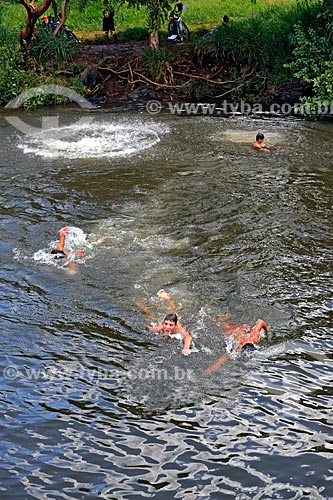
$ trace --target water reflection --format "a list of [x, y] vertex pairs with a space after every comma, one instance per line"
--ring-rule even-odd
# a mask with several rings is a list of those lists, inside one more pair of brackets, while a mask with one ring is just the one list
[[[327, 140], [333, 128], [330, 124], [192, 118], [161, 116], [157, 119], [109, 114], [88, 136], [79, 136], [75, 144], [45, 152], [46, 143], [18, 136], [7, 126], [0, 127], [1, 142], [6, 145], [1, 170], [3, 238], [1, 246], [2, 268], [2, 356], [0, 362], [4, 470], [1, 476], [1, 495], [19, 498], [205, 498], [312, 498], [325, 499], [331, 497], [332, 483], [330, 472], [332, 455], [331, 416], [332, 313], [330, 260], [332, 223], [331, 214], [332, 174]], [[71, 276], [45, 262], [35, 262], [33, 254], [48, 247], [60, 226], [70, 224], [98, 237], [110, 235], [110, 243], [79, 263], [79, 273]], [[216, 315], [229, 312], [235, 320], [251, 322], [262, 316], [270, 325], [272, 333], [252, 358], [236, 357], [210, 377], [203, 377], [203, 371], [226, 349]], [[195, 338], [196, 353], [182, 358], [178, 341], [153, 336], [144, 330], [146, 320], [134, 304], [139, 297], [152, 303], [158, 315], [163, 313], [154, 293], [163, 286], [180, 305], [182, 322]], [[277, 148], [268, 154], [259, 155], [248, 146], [256, 130], [263, 130]], [[91, 160], [90, 138], [107, 153]], [[111, 133], [124, 123], [134, 125], [127, 130], [131, 137]], [[141, 138], [146, 127], [158, 134]]]

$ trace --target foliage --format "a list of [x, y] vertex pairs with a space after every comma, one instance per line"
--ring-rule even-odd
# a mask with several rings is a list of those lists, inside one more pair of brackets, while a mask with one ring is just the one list
[[[252, 76], [244, 79], [240, 92], [255, 96], [271, 83], [279, 83], [294, 75], [313, 83], [314, 97], [323, 101], [332, 101], [332, 62], [332, 45], [333, 35], [332, 6], [328, 7], [329, 2], [320, 0], [260, 0], [260, 2], [223, 0], [191, 0], [189, 11], [184, 12], [184, 18], [193, 33], [194, 27], [202, 29], [220, 26], [223, 15], [228, 14], [230, 21], [228, 26], [221, 25], [212, 36], [205, 38], [194, 36], [195, 43], [192, 52], [196, 54], [194, 62], [197, 66], [204, 65], [215, 74], [219, 71], [228, 71], [232, 79], [241, 79], [242, 75], [250, 72]], [[38, 39], [33, 42], [33, 52], [39, 74], [25, 79], [21, 70], [21, 57], [15, 38], [24, 23], [24, 10], [17, 0], [7, 0], [3, 11], [5, 30], [0, 28], [0, 95], [3, 102], [25, 88], [26, 83], [45, 78], [43, 71], [57, 69], [63, 60], [70, 60], [71, 53], [56, 41], [60, 46], [49, 47], [49, 39], [38, 45]], [[121, 41], [144, 40], [148, 35], [146, 18], [152, 11], [158, 0], [108, 0], [115, 5], [115, 24]], [[68, 22], [75, 30], [101, 31], [103, 0], [71, 0], [68, 4]], [[163, 81], [169, 69], [170, 55], [162, 51], [144, 53], [142, 60], [147, 75], [156, 81]], [[195, 97], [198, 93], [209, 93], [209, 84], [194, 80], [193, 89], [186, 90]], [[162, 0], [161, 18], [154, 20], [163, 24], [169, 5], [166, 0]]]
[[304, 79], [305, 81], [312, 82], [314, 78], [324, 72], [327, 59], [333, 53], [332, 48], [328, 37], [321, 34], [312, 27], [305, 29], [299, 24], [295, 25], [293, 34], [291, 38], [294, 48], [292, 53], [293, 57], [292, 61], [285, 65], [293, 70], [294, 76]]
[[49, 69], [62, 66], [66, 61], [71, 61], [76, 50], [76, 45], [74, 41], [66, 37], [61, 31], [54, 37], [52, 36], [41, 27], [38, 27], [37, 36], [33, 39], [30, 48], [30, 55], [36, 62], [39, 67], [43, 69]]
[[150, 78], [156, 81], [161, 81], [166, 76], [171, 59], [171, 55], [167, 49], [162, 48], [158, 50], [153, 50], [149, 48], [142, 54], [142, 62], [143, 66], [147, 69], [147, 73]]
[[3, 105], [7, 104], [17, 93], [20, 78], [19, 67], [22, 62], [22, 56], [19, 49], [18, 39], [15, 33], [11, 30], [4, 29], [3, 20], [3, 15], [5, 7], [4, 5], [0, 5], [0, 104]]
[[20, 74], [17, 68], [21, 60], [20, 54], [15, 53], [11, 47], [5, 46], [1, 46], [0, 49], [0, 105], [4, 105], [8, 103], [13, 97], [17, 95], [19, 86]]
[[263, 77], [276, 82], [283, 80], [288, 73], [285, 63], [288, 59], [291, 52], [291, 43], [289, 35], [295, 22], [307, 22], [308, 18], [315, 17], [319, 9], [318, 5], [305, 2], [300, 2], [291, 7], [286, 8], [279, 5], [273, 6], [244, 20], [226, 25], [221, 25], [216, 31], [214, 35], [197, 42], [197, 50], [202, 59], [207, 57], [217, 61], [222, 61], [227, 65], [236, 68], [241, 72], [246, 67], [260, 71]]
[[136, 27], [134, 28], [129, 28], [126, 30], [122, 32], [118, 33], [118, 37], [121, 42], [143, 41], [148, 39], [148, 29], [146, 28]]
[[146, 7], [149, 15], [148, 18], [148, 27], [150, 31], [155, 31], [159, 30], [162, 26], [163, 21], [165, 21], [167, 17], [167, 13], [171, 7], [169, 0], [119, 0], [121, 4], [127, 3], [129, 7], [139, 8], [143, 6]]
[[321, 107], [318, 103], [325, 105], [333, 103], [333, 14], [331, 9], [326, 10], [322, 8], [317, 17], [312, 20], [310, 26], [304, 26], [299, 23], [295, 25], [291, 39], [293, 45], [292, 60], [286, 66], [291, 69], [296, 77], [313, 84], [313, 97], [303, 98], [303, 102], [308, 113], [312, 115], [321, 113]]
[[[29, 110], [47, 106], [51, 106], [63, 104], [67, 102], [67, 98], [65, 96], [52, 94], [48, 93], [44, 89], [40, 88], [39, 92], [31, 98], [26, 100], [23, 105], [24, 109]], [[77, 92], [82, 94], [84, 93], [84, 89], [80, 82], [79, 78], [74, 78], [70, 81], [62, 81], [61, 79], [50, 76], [46, 76], [45, 74], [38, 78], [26, 84], [26, 88], [22, 88], [22, 91], [35, 87], [37, 88], [44, 85], [53, 84], [62, 85], [71, 88]]]
[[[0, 7], [0, 105], [4, 106], [13, 98], [22, 92], [31, 88], [47, 84], [55, 83], [62, 84], [59, 79], [42, 71], [46, 67], [51, 65], [51, 61], [53, 57], [56, 64], [61, 60], [56, 58], [55, 53], [43, 52], [46, 49], [44, 44], [35, 40], [33, 44], [35, 51], [39, 47], [39, 51], [42, 56], [41, 67], [30, 69], [27, 65], [19, 44], [18, 33], [10, 29], [4, 29], [4, 24], [3, 15], [7, 6], [2, 4]], [[26, 108], [37, 107], [43, 105], [55, 104], [60, 99], [56, 96], [46, 95], [42, 93], [34, 98], [26, 101], [24, 105]], [[78, 88], [80, 88], [76, 80], [72, 83]], [[64, 55], [61, 48], [57, 56]], [[59, 37], [55, 37], [59, 39], [56, 43], [61, 43]], [[44, 30], [40, 30], [46, 34], [48, 36]], [[69, 85], [67, 80], [66, 85]], [[63, 97], [60, 101], [63, 102]]]
[[[184, 0], [189, 6], [189, 10], [184, 13], [184, 19], [193, 34], [194, 30], [209, 29], [220, 24], [224, 14], [228, 15], [232, 23], [237, 23], [255, 15], [262, 14], [274, 4], [287, 8], [296, 5], [296, 0], [261, 0], [254, 6], [250, 0], [208, 0]], [[68, 18], [66, 22], [72, 30], [90, 32], [101, 31], [102, 20], [103, 0], [70, 0], [67, 5], [67, 12]], [[121, 3], [117, 0], [112, 1], [115, 11], [115, 22], [117, 30], [123, 31], [128, 28], [141, 27], [147, 27], [147, 6], [142, 4], [138, 10], [137, 6], [138, 2], [130, 4]], [[24, 8], [18, 4], [18, 0], [12, 0], [13, 4], [8, 4], [6, 8], [6, 25], [16, 28], [22, 25], [24, 14]], [[167, 29], [167, 22], [162, 21], [161, 29]], [[177, 0], [170, 0], [170, 4], [174, 5]], [[52, 8], [46, 13], [52, 15]]]

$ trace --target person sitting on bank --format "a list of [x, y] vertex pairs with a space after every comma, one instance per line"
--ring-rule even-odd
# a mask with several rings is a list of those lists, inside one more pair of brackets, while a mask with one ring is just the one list
[[[191, 352], [192, 336], [186, 330], [179, 322], [176, 312], [167, 313], [161, 323], [156, 326], [152, 326], [150, 325], [146, 327], [147, 330], [154, 333], [167, 335], [171, 337], [183, 338], [183, 345], [182, 354], [186, 356], [192, 353]], [[172, 300], [169, 294], [164, 291], [163, 289], [156, 293], [158, 297], [163, 299], [168, 308], [174, 311], [178, 311], [177, 307]], [[141, 311], [150, 316], [155, 316], [142, 301], [136, 303], [140, 307]]]
[[253, 144], [253, 148], [257, 149], [258, 150], [269, 150], [269, 148], [265, 145], [264, 141], [265, 137], [263, 133], [259, 133], [256, 135], [256, 139]]
[[265, 321], [259, 318], [253, 328], [248, 324], [240, 324], [230, 325], [228, 321], [229, 315], [217, 317], [225, 329], [225, 335], [228, 342], [231, 342], [230, 352], [221, 356], [215, 363], [205, 370], [204, 374], [209, 375], [217, 370], [226, 362], [230, 359], [232, 352], [240, 352], [244, 353], [256, 350], [255, 346], [260, 340], [264, 333], [269, 331], [269, 327]]
[[223, 21], [222, 26], [227, 27], [229, 24], [229, 17], [228, 15], [224, 15], [223, 17]]
[[108, 0], [104, 0], [103, 5], [104, 3], [103, 18], [103, 24], [102, 28], [105, 35], [105, 40], [106, 44], [109, 44], [110, 39], [109, 35], [113, 37], [116, 44], [118, 45], [118, 41], [117, 36], [115, 32], [114, 15], [114, 8], [110, 5], [109, 7]]

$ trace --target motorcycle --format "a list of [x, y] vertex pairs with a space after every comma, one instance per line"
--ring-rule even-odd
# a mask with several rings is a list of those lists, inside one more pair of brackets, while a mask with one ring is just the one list
[[188, 40], [190, 37], [190, 33], [188, 28], [184, 21], [182, 20], [181, 13], [188, 10], [188, 6], [180, 2], [176, 4], [174, 8], [169, 14], [168, 35], [167, 40], [173, 41], [177, 41], [182, 42]]
[[[41, 25], [44, 29], [46, 32], [50, 33], [54, 31], [58, 25], [61, 19], [59, 14], [58, 19], [54, 17], [42, 16], [41, 21]], [[67, 39], [72, 41], [78, 44], [80, 43], [80, 41], [72, 31], [64, 24], [63, 24], [58, 33], [61, 35], [66, 37]]]

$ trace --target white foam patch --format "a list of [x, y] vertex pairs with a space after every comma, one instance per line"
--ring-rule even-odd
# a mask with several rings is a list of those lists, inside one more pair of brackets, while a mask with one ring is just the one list
[[134, 121], [111, 123], [91, 123], [88, 125], [75, 125], [43, 130], [37, 134], [24, 136], [23, 143], [18, 145], [23, 150], [25, 154], [32, 154], [46, 158], [66, 158], [70, 159], [93, 158], [104, 158], [125, 157], [139, 152], [152, 147], [160, 141], [160, 137], [169, 131], [168, 127], [155, 123], [145, 123], [132, 120]]
[[70, 251], [80, 247], [88, 245], [87, 244], [87, 236], [82, 229], [78, 228], [79, 227], [70, 226], [68, 232], [66, 232], [65, 247], [66, 250]]
[[[213, 141], [228, 141], [238, 144], [252, 144], [254, 141], [257, 133], [261, 131], [256, 129], [251, 131], [247, 130], [227, 130], [223, 132], [217, 134], [212, 137]], [[265, 137], [265, 142], [269, 145], [274, 145], [282, 142], [284, 139], [283, 135], [277, 133], [264, 131]]]

